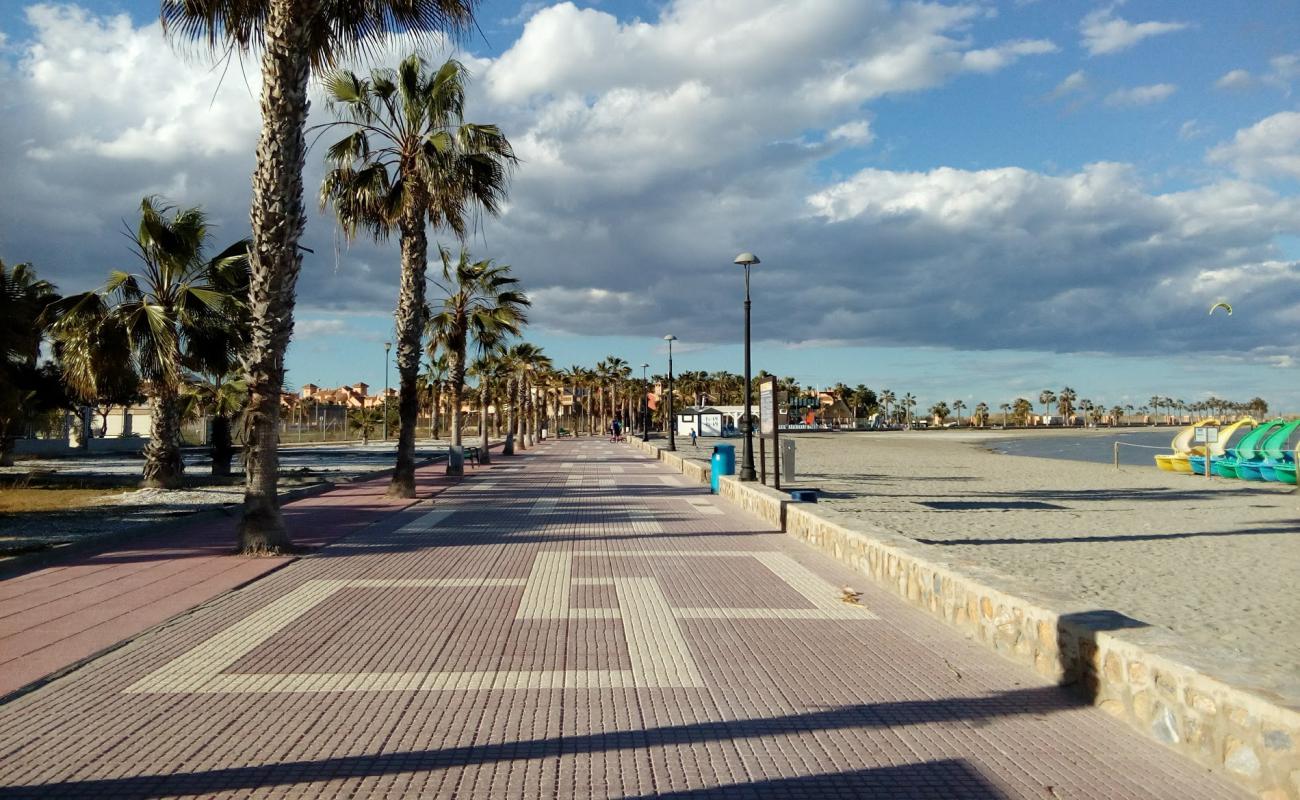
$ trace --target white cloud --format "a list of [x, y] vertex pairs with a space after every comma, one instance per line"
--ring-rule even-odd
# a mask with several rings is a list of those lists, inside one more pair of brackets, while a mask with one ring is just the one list
[[839, 140], [858, 146], [869, 144], [874, 140], [874, 134], [867, 120], [857, 120], [834, 127], [829, 133], [829, 138], [833, 140]]
[[1179, 129], [1178, 135], [1180, 140], [1188, 141], [1204, 136], [1206, 132], [1198, 120], [1192, 119], [1182, 123]]
[[1261, 120], [1252, 126], [1238, 131], [1231, 142], [1221, 144], [1210, 150], [1208, 157], [1211, 162], [1226, 164], [1243, 177], [1254, 179], [1269, 179], [1281, 177], [1300, 178], [1300, 112], [1282, 112]]
[[1293, 53], [1276, 56], [1270, 59], [1270, 70], [1263, 80], [1289, 92], [1292, 83], [1300, 77], [1300, 53]]
[[1049, 99], [1057, 99], [1083, 91], [1088, 87], [1088, 79], [1086, 74], [1083, 70], [1079, 70], [1072, 73], [1062, 80], [1048, 95]]
[[1187, 28], [1189, 24], [1182, 22], [1164, 22], [1152, 21], [1133, 23], [1114, 15], [1114, 6], [1092, 11], [1079, 22], [1083, 45], [1091, 55], [1111, 54], [1131, 48], [1143, 40], [1153, 36], [1180, 31]]
[[[1106, 163], [1057, 177], [1023, 169], [896, 171], [879, 169], [831, 179], [825, 157], [872, 141], [879, 97], [929, 88], [1048, 50], [1044, 44], [979, 42], [978, 8], [885, 2], [674, 0], [656, 20], [629, 22], [566, 3], [539, 10], [507, 53], [492, 61], [465, 56], [478, 76], [467, 105], [472, 119], [499, 122], [523, 158], [503, 220], [486, 222], [471, 249], [514, 266], [536, 303], [533, 316], [540, 329], [586, 335], [661, 335], [668, 329], [698, 342], [716, 342], [739, 329], [739, 305], [717, 303], [737, 290], [733, 254], [750, 249], [764, 257], [754, 286], [782, 310], [755, 323], [758, 338], [982, 348], [1183, 352], [1212, 345], [1248, 350], [1247, 339], [1266, 331], [1283, 354], [1295, 348], [1298, 326], [1277, 326], [1284, 309], [1300, 307], [1297, 290], [1276, 281], [1288, 264], [1272, 240], [1300, 228], [1300, 202], [1246, 181], [1224, 181], [1175, 195], [1152, 195], [1133, 168]], [[204, 204], [220, 225], [219, 243], [244, 235], [257, 121], [254, 66], [251, 93], [236, 68], [217, 89], [219, 73], [174, 53], [155, 27], [48, 8], [8, 77], [10, 113], [0, 115], [0, 140], [12, 143], [0, 163], [0, 256], [32, 261], [67, 291], [87, 288], [130, 259], [117, 231], [145, 193], [164, 192], [179, 204]], [[347, 313], [391, 312], [398, 288], [396, 246], [336, 243], [332, 222], [309, 205], [306, 264], [300, 285], [301, 335], [348, 336], [335, 322]], [[1231, 342], [1207, 342], [1178, 289], [1202, 271], [1238, 267], [1258, 309]], [[308, 157], [305, 186], [312, 197], [322, 173], [319, 145]], [[98, 64], [118, 64], [111, 86], [92, 92]], [[323, 103], [315, 103], [312, 121], [324, 121]]]
[[1119, 107], [1126, 106], [1142, 106], [1154, 104], [1166, 100], [1177, 91], [1176, 85], [1164, 83], [1150, 85], [1133, 87], [1114, 91], [1107, 96], [1105, 101], [1107, 105]]
[[1214, 84], [1215, 88], [1222, 89], [1243, 89], [1248, 88], [1254, 85], [1254, 79], [1248, 71], [1244, 69], [1233, 69], [1221, 76]]

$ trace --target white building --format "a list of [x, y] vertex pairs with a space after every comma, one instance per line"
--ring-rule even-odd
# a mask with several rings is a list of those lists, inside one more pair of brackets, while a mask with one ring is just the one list
[[[740, 434], [740, 422], [744, 417], [744, 407], [739, 405], [733, 406], [716, 406], [690, 407], [677, 412], [676, 436], [689, 436], [693, 429], [701, 437], [712, 437], [735, 436]], [[758, 408], [751, 408], [754, 420], [755, 433], [758, 429]]]

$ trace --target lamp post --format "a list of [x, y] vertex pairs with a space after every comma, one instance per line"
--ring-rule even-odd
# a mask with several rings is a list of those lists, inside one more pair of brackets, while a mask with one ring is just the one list
[[648, 441], [649, 437], [648, 433], [649, 419], [648, 392], [648, 385], [647, 370], [650, 365], [644, 362], [641, 366], [643, 373], [643, 379], [641, 403], [642, 429], [642, 439]]
[[750, 337], [751, 323], [750, 276], [750, 267], [761, 262], [753, 253], [743, 252], [734, 259], [734, 263], [742, 266], [744, 270], [745, 297], [744, 302], [744, 390], [745, 394], [744, 441], [742, 465], [739, 474], [739, 481], [753, 482], [757, 479], [753, 456], [752, 426], [751, 351]]
[[385, 359], [383, 405], [382, 413], [383, 439], [386, 443], [388, 439], [388, 400], [390, 351], [392, 346], [392, 342], [385, 342]]
[[668, 343], [668, 406], [667, 410], [669, 441], [666, 450], [675, 452], [675, 423], [672, 354], [672, 342], [678, 338], [670, 334], [663, 337]]

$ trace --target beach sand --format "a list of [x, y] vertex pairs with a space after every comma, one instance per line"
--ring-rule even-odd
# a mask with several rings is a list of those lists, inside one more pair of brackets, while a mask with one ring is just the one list
[[[1159, 470], [996, 454], [984, 448], [998, 438], [1023, 438], [1026, 433], [948, 431], [796, 434], [797, 487], [819, 487], [823, 507], [923, 543], [933, 556], [955, 566], [974, 565], [1031, 581], [1035, 587], [1170, 629], [1191, 648], [1227, 662], [1294, 698], [1300, 675], [1300, 496], [1290, 487], [1172, 474]], [[707, 460], [713, 440], [701, 440], [698, 453], [686, 442], [681, 454]]]

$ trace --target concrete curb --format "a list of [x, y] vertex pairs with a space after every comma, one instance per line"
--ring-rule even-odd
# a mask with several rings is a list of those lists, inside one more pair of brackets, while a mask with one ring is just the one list
[[[720, 495], [848, 566], [907, 602], [1003, 655], [1059, 683], [1076, 687], [1088, 700], [1136, 730], [1204, 766], [1223, 773], [1266, 800], [1300, 800], [1300, 713], [1281, 696], [1252, 685], [1249, 678], [1189, 652], [1174, 635], [1111, 611], [1091, 610], [1065, 597], [1047, 596], [1026, 582], [968, 565], [958, 569], [930, 557], [913, 541], [853, 520], [851, 527], [835, 519], [838, 513], [814, 505], [792, 502], [786, 494], [728, 476], [720, 480]], [[708, 466], [631, 437], [631, 444], [700, 483], [709, 484]]]

